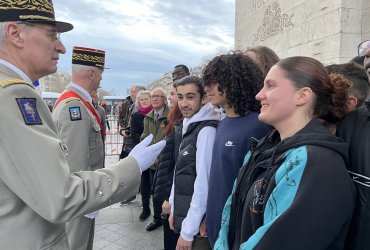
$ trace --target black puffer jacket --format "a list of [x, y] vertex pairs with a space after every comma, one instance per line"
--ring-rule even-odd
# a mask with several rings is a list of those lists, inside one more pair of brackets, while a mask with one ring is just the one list
[[153, 185], [154, 185], [154, 201], [161, 204], [169, 198], [171, 190], [173, 179], [173, 175], [175, 164], [175, 159], [177, 159], [180, 144], [182, 139], [181, 134], [182, 125], [182, 120], [177, 123], [172, 130], [171, 134], [165, 137], [166, 143], [165, 147], [159, 156], [159, 164], [156, 173]]
[[[196, 169], [197, 161], [197, 151], [198, 135], [203, 128], [208, 127], [216, 128], [218, 124], [219, 120], [206, 120], [202, 121], [195, 121], [188, 125], [186, 132], [183, 134], [181, 144], [179, 148], [179, 154], [176, 160], [176, 168], [174, 172], [173, 195], [174, 196], [173, 203], [173, 217], [174, 233], [181, 233], [182, 224], [183, 220], [187, 217], [195, 190], [194, 186], [197, 176], [197, 167]], [[207, 205], [204, 203], [204, 212]]]

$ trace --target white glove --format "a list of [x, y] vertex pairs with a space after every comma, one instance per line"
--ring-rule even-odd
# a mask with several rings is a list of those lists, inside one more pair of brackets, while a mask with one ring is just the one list
[[162, 151], [166, 144], [167, 143], [163, 140], [155, 144], [148, 146], [151, 142], [153, 138], [153, 134], [151, 134], [148, 136], [142, 141], [133, 148], [129, 154], [129, 156], [132, 156], [138, 163], [139, 167], [141, 171], [142, 172], [149, 168], [155, 161], [160, 152]]

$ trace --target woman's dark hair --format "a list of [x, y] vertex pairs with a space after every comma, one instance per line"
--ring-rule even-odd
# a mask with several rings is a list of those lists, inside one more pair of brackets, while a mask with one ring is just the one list
[[248, 111], [252, 111], [259, 112], [260, 108], [260, 102], [255, 99], [256, 95], [263, 86], [263, 73], [254, 61], [249, 57], [241, 52], [237, 51], [222, 55], [216, 57], [209, 62], [203, 70], [203, 84], [206, 86], [210, 86], [214, 84], [218, 84], [218, 90], [222, 93], [226, 93], [227, 104], [234, 108], [235, 112], [241, 116], [245, 115]]
[[345, 114], [347, 109], [346, 104], [348, 95], [347, 94], [347, 90], [350, 86], [349, 82], [339, 75], [333, 74], [329, 76], [323, 65], [317, 60], [309, 57], [298, 56], [286, 58], [280, 61], [276, 64], [283, 70], [286, 77], [292, 81], [294, 86], [299, 89], [305, 87], [309, 87], [315, 95], [313, 110], [313, 114], [319, 118], [331, 123], [335, 123]]
[[201, 99], [205, 94], [205, 92], [204, 87], [202, 83], [202, 79], [196, 76], [187, 76], [177, 81], [176, 82], [176, 90], [179, 86], [183, 86], [189, 84], [193, 84], [197, 86], [199, 94], [200, 92], [200, 94]]
[[267, 47], [263, 46], [254, 46], [256, 47], [249, 48], [245, 51], [248, 52], [253, 52], [256, 54], [257, 60], [255, 63], [259, 66], [265, 76], [266, 76], [271, 67], [277, 63], [280, 60], [276, 53], [271, 49]]

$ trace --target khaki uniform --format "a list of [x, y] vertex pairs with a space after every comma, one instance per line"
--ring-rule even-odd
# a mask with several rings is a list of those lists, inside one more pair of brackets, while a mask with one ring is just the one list
[[[59, 137], [68, 149], [68, 156], [67, 161], [71, 172], [75, 172], [88, 170], [92, 171], [104, 167], [104, 145], [101, 135], [100, 126], [91, 112], [79, 98], [70, 97], [61, 101], [53, 111], [52, 116], [57, 128]], [[72, 221], [67, 223], [67, 233], [68, 239], [71, 249], [76, 250], [80, 250], [92, 249], [94, 237], [94, 219], [82, 216]], [[68, 85], [66, 91], [73, 91], [86, 101], [89, 102], [88, 97], [72, 86]], [[72, 119], [71, 109], [80, 113], [78, 119]]]
[[[83, 170], [95, 170], [101, 168], [104, 164], [104, 147], [101, 135], [100, 126], [91, 112], [79, 99], [71, 97], [61, 101], [54, 110], [52, 116], [57, 128], [58, 134], [62, 142], [67, 145], [68, 151], [68, 159], [67, 159], [71, 172], [75, 172]], [[77, 107], [80, 111], [80, 119], [75, 120], [71, 120], [70, 110]], [[81, 92], [71, 86], [67, 86], [66, 90], [71, 90], [76, 93], [86, 101], [89, 99]]]
[[[21, 78], [15, 72], [0, 64], [0, 196], [0, 249], [14, 250], [25, 249], [70, 249], [67, 240], [65, 222], [122, 200], [133, 195], [137, 192], [140, 180], [140, 172], [137, 162], [132, 157], [128, 157], [109, 168], [92, 171], [71, 173], [66, 159], [67, 151], [58, 137], [58, 133], [48, 108], [40, 96], [34, 91], [33, 87], [27, 84], [4, 84], [4, 80], [11, 78]], [[30, 116], [26, 120], [19, 103], [26, 98], [35, 104]], [[30, 118], [40, 119], [41, 123], [29, 125]], [[75, 169], [85, 169], [85, 165], [78, 166], [74, 164]]]

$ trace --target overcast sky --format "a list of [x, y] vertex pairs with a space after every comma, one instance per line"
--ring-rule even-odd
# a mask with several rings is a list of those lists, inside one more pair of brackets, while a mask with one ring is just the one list
[[234, 0], [99, 0], [53, 0], [57, 20], [71, 22], [75, 27], [72, 31], [62, 34], [62, 40], [68, 52], [61, 56], [59, 62], [59, 69], [70, 72], [72, 46], [88, 47], [106, 50], [106, 67], [111, 68], [104, 72], [103, 79], [100, 86], [109, 91], [113, 90], [118, 95], [125, 95], [128, 88], [133, 84], [147, 84], [158, 78], [166, 72], [171, 71], [176, 64], [185, 64], [190, 67], [200, 66], [207, 60], [212, 58], [218, 50], [229, 50], [234, 48], [234, 41], [235, 5]]

